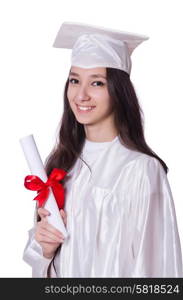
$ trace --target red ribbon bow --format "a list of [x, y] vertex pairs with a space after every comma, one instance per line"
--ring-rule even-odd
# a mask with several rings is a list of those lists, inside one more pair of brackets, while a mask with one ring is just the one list
[[64, 170], [60, 169], [54, 168], [50, 174], [47, 181], [45, 183], [37, 176], [33, 175], [29, 175], [25, 177], [24, 185], [27, 189], [35, 191], [39, 192], [38, 193], [38, 195], [32, 200], [38, 200], [38, 206], [41, 208], [48, 197], [50, 192], [50, 188], [52, 188], [53, 193], [55, 197], [59, 209], [62, 209], [64, 206], [64, 190], [63, 186], [58, 182], [63, 179], [67, 173]]

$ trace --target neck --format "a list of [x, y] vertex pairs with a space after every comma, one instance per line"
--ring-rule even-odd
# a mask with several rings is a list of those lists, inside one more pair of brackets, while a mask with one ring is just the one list
[[101, 126], [101, 124], [97, 124], [93, 125], [84, 125], [84, 126], [86, 137], [89, 141], [98, 142], [107, 142], [111, 141], [118, 135], [118, 131], [117, 130], [114, 126], [112, 127], [105, 126]]

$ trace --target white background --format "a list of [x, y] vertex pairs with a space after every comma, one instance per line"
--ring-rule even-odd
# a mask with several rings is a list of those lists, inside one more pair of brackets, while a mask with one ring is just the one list
[[182, 76], [183, 64], [183, 35], [182, 30], [183, 26], [181, 5], [183, 1], [127, 0], [100, 1], [96, 0], [85, 1], [77, 0], [15, 0], [5, 0], [0, 2], [0, 128], [1, 132], [0, 179], [0, 231], [0, 277], [31, 277], [31, 269], [22, 259], [22, 255], [27, 239], [27, 231], [32, 227], [35, 203], [33, 200], [35, 193], [27, 190], [23, 187], [24, 177], [30, 173], [18, 140], [27, 134], [34, 134], [35, 139], [43, 161], [52, 149], [55, 139], [57, 127], [62, 113], [63, 89], [70, 65], [70, 50], [56, 49], [52, 47], [55, 36], [63, 21], [73, 21], [86, 23], [119, 30], [124, 30], [148, 35], [150, 39], [137, 48], [132, 55], [133, 64], [131, 78], [135, 86], [137, 94], [145, 116], [145, 134], [148, 145], [166, 162], [170, 170], [168, 176], [174, 199], [181, 242], [183, 249], [183, 199], [182, 182], [183, 152], [182, 132], [183, 124], [183, 88]]

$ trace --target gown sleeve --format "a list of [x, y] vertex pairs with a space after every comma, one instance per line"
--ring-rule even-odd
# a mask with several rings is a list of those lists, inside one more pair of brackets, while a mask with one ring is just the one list
[[167, 176], [160, 162], [155, 158], [150, 158], [144, 164], [142, 170], [139, 171], [138, 190], [136, 194], [136, 207], [134, 217], [134, 236], [132, 245], [134, 257], [134, 265], [132, 273], [132, 277], [183, 277], [183, 273], [181, 247], [178, 230], [175, 210], [173, 198]]
[[23, 260], [27, 263], [32, 267], [32, 277], [47, 277], [47, 273], [48, 267], [51, 262], [52, 259], [45, 258], [43, 255], [41, 246], [40, 245], [35, 239], [34, 236], [34, 228], [33, 228], [29, 230], [29, 238], [26, 246], [24, 250], [23, 256]]

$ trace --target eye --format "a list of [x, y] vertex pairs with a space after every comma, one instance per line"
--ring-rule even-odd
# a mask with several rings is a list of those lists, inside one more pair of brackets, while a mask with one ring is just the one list
[[74, 84], [74, 80], [76, 83], [76, 81], [79, 82], [77, 81], [79, 80], [73, 78], [69, 79], [69, 83]]
[[[102, 86], [105, 84], [101, 81], [96, 81], [92, 83], [92, 85], [97, 86]], [[74, 84], [76, 84], [80, 81], [74, 78], [70, 78], [69, 81], [69, 83]]]
[[103, 86], [105, 84], [101, 81], [96, 81], [94, 82], [93, 81], [93, 85], [95, 83], [98, 83], [97, 86]]

